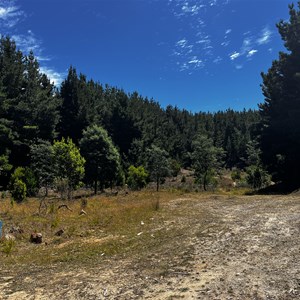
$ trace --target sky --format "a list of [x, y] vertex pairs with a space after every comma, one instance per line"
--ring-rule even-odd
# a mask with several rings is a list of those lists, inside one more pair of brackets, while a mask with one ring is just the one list
[[120, 88], [129, 93], [136, 91], [141, 95], [159, 102], [164, 107], [171, 105], [194, 112], [225, 110], [229, 108], [236, 110], [249, 109], [257, 109], [257, 104], [263, 102], [261, 87], [261, 72], [267, 72], [273, 60], [278, 59], [278, 51], [286, 51], [275, 24], [282, 20], [289, 20], [288, 6], [293, 0], [50, 0], [0, 0], [0, 32], [2, 36], [9, 35], [15, 40], [17, 45], [26, 55], [32, 49], [40, 64], [40, 71], [47, 74], [58, 87], [64, 79], [71, 64], [78, 71], [98, 82]]

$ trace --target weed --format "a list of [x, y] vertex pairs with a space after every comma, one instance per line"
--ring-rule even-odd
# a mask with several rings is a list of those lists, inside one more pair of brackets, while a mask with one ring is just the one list
[[51, 203], [49, 207], [49, 214], [54, 214], [55, 210], [55, 204], [53, 203]]
[[52, 220], [51, 224], [51, 228], [54, 229], [58, 227], [60, 223], [59, 217], [57, 216], [55, 216]]
[[153, 201], [153, 207], [154, 211], [158, 211], [160, 207], [160, 202], [158, 197], [157, 199]]
[[81, 201], [81, 208], [84, 209], [87, 207], [87, 203], [88, 203], [86, 198], [82, 198]]
[[1, 248], [1, 252], [2, 252], [7, 255], [10, 255], [14, 249], [15, 247], [15, 241], [12, 239], [7, 239], [2, 242]]

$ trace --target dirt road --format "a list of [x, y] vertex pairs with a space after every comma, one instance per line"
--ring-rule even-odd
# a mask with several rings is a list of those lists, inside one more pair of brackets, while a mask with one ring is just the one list
[[[149, 251], [146, 246], [138, 255], [121, 255], [101, 258], [86, 266], [64, 263], [41, 267], [36, 267], [33, 261], [31, 266], [16, 266], [8, 270], [0, 266], [0, 299], [151, 299], [300, 299], [300, 196], [238, 196], [234, 197], [214, 195], [210, 196], [184, 195], [162, 204], [162, 212], [154, 220], [150, 231], [140, 233], [158, 241], [156, 250]], [[160, 232], [159, 238], [156, 232]]]

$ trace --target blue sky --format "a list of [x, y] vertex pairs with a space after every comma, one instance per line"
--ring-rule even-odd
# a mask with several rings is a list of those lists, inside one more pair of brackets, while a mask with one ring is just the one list
[[97, 81], [122, 88], [127, 92], [137, 91], [142, 95], [160, 102], [163, 107], [169, 104], [195, 112], [200, 111], [215, 111], [230, 108], [238, 110], [245, 108], [257, 108], [257, 104], [263, 101], [260, 85], [261, 81], [260, 72], [268, 70], [273, 60], [278, 57], [278, 52], [284, 50], [283, 45], [275, 25], [281, 19], [288, 20], [288, 0], [50, 0], [0, 0], [0, 34], [12, 36], [20, 49], [26, 53], [32, 49], [39, 60], [41, 71], [46, 73], [57, 85], [65, 78], [70, 65], [75, 66], [78, 71]]

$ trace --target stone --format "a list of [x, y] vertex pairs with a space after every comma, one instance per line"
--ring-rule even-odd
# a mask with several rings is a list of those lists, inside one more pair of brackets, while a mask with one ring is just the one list
[[55, 234], [55, 236], [60, 236], [65, 232], [63, 231], [65, 230], [62, 229], [58, 230]]
[[17, 238], [13, 235], [11, 234], [5, 234], [4, 237], [5, 240], [10, 241], [8, 240], [12, 241], [15, 241], [16, 239]]
[[80, 215], [86, 215], [87, 213], [82, 209], [79, 214]]
[[31, 233], [30, 240], [31, 243], [40, 244], [42, 243], [42, 238], [43, 238], [41, 233]]

